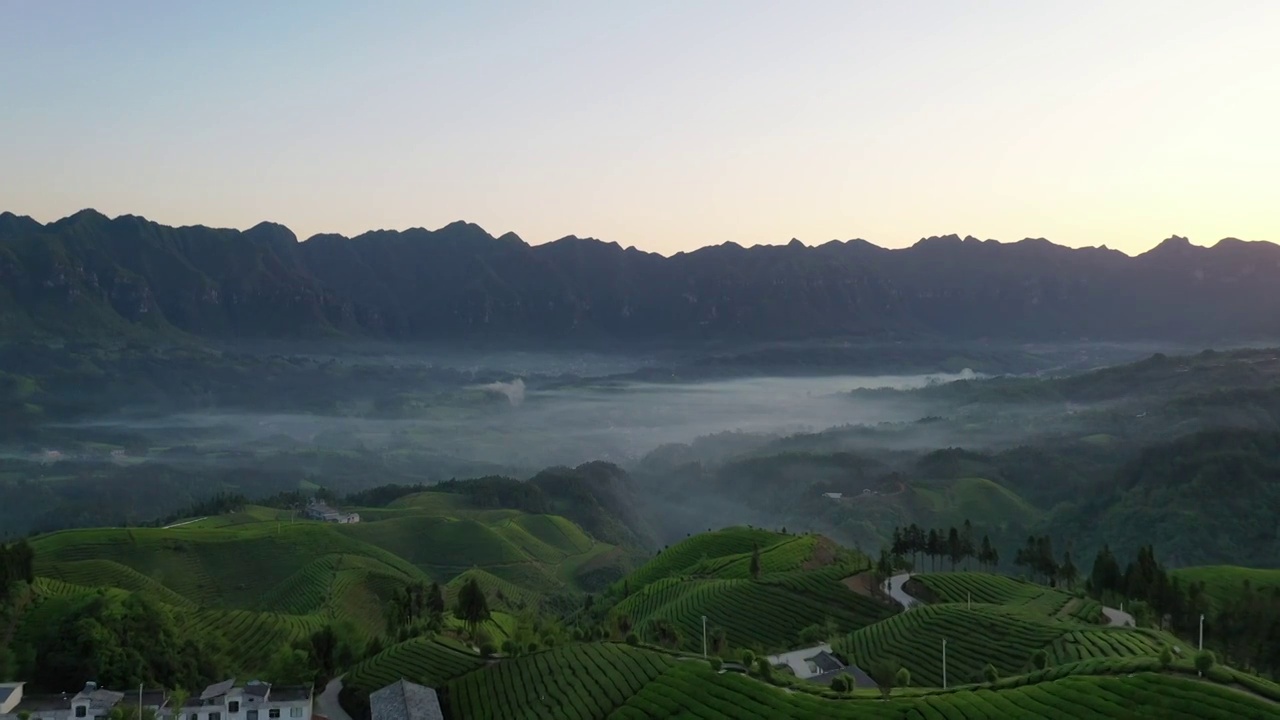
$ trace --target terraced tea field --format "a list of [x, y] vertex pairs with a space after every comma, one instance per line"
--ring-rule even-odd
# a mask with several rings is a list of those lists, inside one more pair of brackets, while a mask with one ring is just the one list
[[683, 648], [692, 651], [701, 648], [702, 615], [707, 615], [709, 627], [723, 629], [730, 648], [752, 648], [763, 651], [786, 650], [797, 642], [800, 631], [809, 625], [824, 624], [829, 620], [843, 633], [868, 625], [892, 614], [892, 609], [850, 591], [834, 579], [828, 579], [822, 592], [806, 593], [807, 585], [796, 579], [779, 576], [777, 583], [746, 580], [690, 580], [671, 578], [658, 581], [633, 594], [615, 608], [614, 615], [627, 614], [644, 637], [652, 624], [662, 618], [680, 628]]
[[771, 546], [795, 538], [765, 530], [736, 527], [695, 536], [659, 552], [657, 556], [632, 573], [628, 578], [631, 588], [638, 588], [660, 579], [685, 575], [690, 568], [713, 559], [752, 553], [754, 547], [760, 547], [762, 554]]
[[924, 584], [939, 603], [963, 603], [968, 600], [977, 603], [1018, 606], [1045, 616], [1069, 617], [1085, 622], [1100, 622], [1102, 618], [1101, 605], [1092, 599], [1076, 597], [1066, 592], [1005, 576], [978, 572], [956, 572], [952, 573], [933, 573], [913, 575], [911, 580]]
[[970, 609], [959, 603], [919, 607], [857, 631], [833, 645], [837, 651], [845, 653], [850, 661], [865, 667], [879, 658], [895, 657], [911, 672], [914, 682], [919, 685], [940, 687], [942, 683], [942, 640], [947, 640], [948, 683], [953, 685], [981, 680], [982, 669], [990, 662], [1002, 676], [1029, 670], [1031, 654], [1044, 648], [1059, 662], [1090, 657], [1120, 657], [1158, 654], [1166, 641], [1158, 634], [1126, 629], [1092, 628], [1086, 625], [1042, 617], [1015, 606], [975, 605]]
[[584, 720], [607, 717], [636, 693], [677, 663], [672, 656], [619, 644], [595, 643], [562, 647], [492, 665], [449, 682], [447, 686], [449, 716], [470, 719], [560, 718]]
[[485, 662], [474, 654], [434, 639], [415, 638], [393, 646], [353, 667], [345, 677], [344, 686], [351, 688], [354, 692], [366, 694], [399, 680], [404, 679], [433, 687], [443, 687], [447, 681], [483, 666]]

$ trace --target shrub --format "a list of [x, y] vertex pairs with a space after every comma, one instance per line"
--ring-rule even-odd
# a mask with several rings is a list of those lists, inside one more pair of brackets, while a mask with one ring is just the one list
[[898, 687], [908, 687], [910, 684], [911, 677], [908, 669], [904, 667], [898, 670], [895, 676], [895, 685]]
[[722, 669], [723, 663], [721, 658], [712, 656], [709, 660], [710, 667], [713, 671], [718, 672]]
[[1197, 653], [1194, 661], [1197, 671], [1201, 673], [1208, 673], [1215, 665], [1216, 659], [1212, 651], [1205, 650]]
[[820, 642], [826, 638], [827, 630], [823, 625], [817, 623], [804, 627], [799, 633], [798, 638], [800, 643], [807, 645]]
[[1159, 655], [1159, 660], [1160, 664], [1163, 668], [1167, 668], [1172, 664], [1173, 658], [1171, 649], [1166, 645], [1161, 651]]
[[1031, 665], [1037, 670], [1043, 670], [1048, 666], [1049, 660], [1048, 654], [1043, 648], [1034, 652], [1031, 657]]
[[495, 651], [495, 647], [491, 641], [485, 640], [479, 644], [479, 652], [481, 656], [487, 658], [492, 656]]
[[756, 659], [756, 669], [761, 678], [766, 679], [770, 679], [772, 676], [773, 668], [766, 657], [761, 657]]
[[844, 675], [839, 675], [833, 679], [830, 686], [833, 691], [840, 693], [844, 693], [849, 691], [850, 687], [848, 676]]
[[994, 683], [1000, 678], [997, 669], [992, 664], [988, 663], [983, 669], [982, 673], [984, 680], [988, 683]]
[[740, 655], [740, 660], [743, 665], [750, 669], [755, 660], [755, 655], [753, 651], [749, 650], [743, 650]]
[[635, 646], [639, 644], [639, 639], [635, 632], [631, 632], [626, 635], [625, 641], [628, 645]]

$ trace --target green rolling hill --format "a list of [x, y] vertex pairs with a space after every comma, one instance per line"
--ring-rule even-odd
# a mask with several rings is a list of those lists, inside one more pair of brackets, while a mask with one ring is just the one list
[[[217, 638], [231, 670], [247, 673], [265, 672], [274, 653], [328, 625], [338, 623], [365, 641], [388, 634], [388, 613], [394, 597], [412, 583], [440, 583], [450, 604], [465, 581], [475, 578], [490, 600], [495, 614], [487, 627], [498, 641], [512, 628], [514, 612], [538, 610], [545, 596], [582, 594], [578, 573], [611, 569], [618, 576], [631, 566], [634, 552], [599, 542], [564, 517], [472, 507], [462, 495], [420, 493], [379, 508], [360, 509], [365, 522], [341, 526], [299, 519], [287, 511], [251, 506], [235, 513], [198, 519], [169, 528], [107, 528], [63, 531], [34, 538], [37, 610], [57, 615], [104, 588], [141, 597], [174, 612], [185, 635]], [[26, 618], [41, 617], [34, 609]]]

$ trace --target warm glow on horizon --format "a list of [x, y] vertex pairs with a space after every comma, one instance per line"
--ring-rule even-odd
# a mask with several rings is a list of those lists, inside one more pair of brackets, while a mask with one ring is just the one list
[[90, 206], [109, 215], [136, 214], [165, 224], [249, 227], [265, 219], [282, 223], [299, 235], [440, 226], [461, 219], [538, 244], [571, 234], [667, 254], [728, 241], [746, 245], [861, 238], [886, 247], [906, 247], [924, 236], [954, 234], [1011, 241], [1034, 236], [1071, 246], [1103, 245], [1136, 255], [1175, 233], [1207, 246], [1221, 239], [1280, 240], [1275, 168], [1280, 167], [1280, 64], [1274, 51], [1280, 16], [1278, 2], [859, 2], [553, 3], [452, 7], [423, 3], [86, 2], [12, 3], [0, 12], [0, 130], [5, 138], [0, 208], [48, 222]]

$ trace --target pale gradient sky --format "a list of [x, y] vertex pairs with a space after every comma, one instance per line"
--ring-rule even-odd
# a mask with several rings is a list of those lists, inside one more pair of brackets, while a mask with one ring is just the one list
[[164, 222], [246, 228], [264, 219], [285, 223], [299, 235], [427, 226], [463, 219], [537, 243], [573, 233], [666, 253], [732, 240], [745, 245], [860, 237], [891, 248], [949, 232], [1011, 241], [1028, 236], [1140, 252], [1173, 233], [1207, 245], [1225, 236], [1280, 241], [1280, 0], [1126, 0], [1119, 2], [806, 1], [453, 3], [221, 0], [215, 2], [0, 0], [0, 207], [47, 222], [86, 207]]

